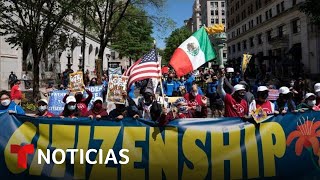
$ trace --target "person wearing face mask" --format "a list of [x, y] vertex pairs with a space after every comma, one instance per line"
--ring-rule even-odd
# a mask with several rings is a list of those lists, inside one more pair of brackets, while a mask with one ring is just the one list
[[249, 117], [253, 111], [254, 113], [257, 108], [263, 108], [261, 109], [269, 115], [275, 113], [275, 107], [273, 103], [267, 100], [268, 96], [269, 90], [266, 86], [259, 86], [257, 90], [257, 99], [252, 101], [249, 106]]
[[174, 76], [174, 74], [170, 74], [167, 80], [163, 82], [164, 94], [165, 94], [169, 97], [172, 97], [173, 92], [176, 91], [177, 91], [177, 85], [176, 81], [173, 80]]
[[209, 80], [207, 87], [207, 95], [209, 98], [210, 102], [210, 106], [213, 116], [218, 117], [222, 117], [223, 103], [222, 99], [220, 97], [217, 92], [218, 84], [218, 79], [216, 75], [212, 75], [211, 82]]
[[0, 92], [0, 113], [6, 113], [4, 112], [14, 113], [18, 114], [25, 115], [25, 113], [23, 109], [20, 105], [18, 105], [13, 101], [11, 101], [10, 93], [7, 91], [4, 90]]
[[[76, 101], [77, 109], [79, 109], [81, 112], [81, 114], [86, 114], [88, 110], [88, 106], [93, 96], [92, 92], [90, 90], [86, 89], [85, 90], [88, 95], [88, 97], [87, 98], [83, 98], [83, 93], [81, 92], [77, 92], [74, 97], [75, 97]], [[63, 102], [66, 103], [66, 99], [68, 98], [70, 94], [70, 90], [69, 89], [69, 93], [67, 93], [63, 99]], [[84, 86], [83, 88], [85, 88]]]
[[80, 112], [78, 108], [77, 107], [76, 98], [73, 96], [68, 96], [66, 99], [66, 103], [63, 111], [60, 115], [61, 118], [66, 118], [64, 117], [71, 118], [76, 118], [80, 116], [81, 114], [81, 110]]
[[226, 93], [223, 87], [225, 77], [223, 73], [219, 79], [218, 92], [220, 96], [224, 101], [225, 105], [225, 117], [245, 117], [248, 113], [248, 107], [247, 103], [244, 99], [245, 93], [245, 88], [243, 85], [239, 84], [235, 85], [233, 89], [234, 89], [234, 92], [231, 94]]
[[197, 84], [193, 84], [192, 89], [190, 93], [185, 94], [184, 98], [187, 102], [189, 107], [190, 107], [193, 114], [194, 118], [207, 118], [208, 111], [207, 110], [207, 97], [200, 95], [199, 93]]
[[154, 94], [153, 87], [150, 82], [148, 85], [142, 95], [143, 95], [143, 98], [140, 98], [138, 101], [138, 110], [140, 111], [139, 113], [143, 119], [149, 120], [153, 120], [154, 121], [158, 119], [160, 115], [161, 111], [161, 106], [156, 100]]
[[314, 90], [316, 95], [316, 105], [319, 106], [320, 104], [320, 83], [316, 83], [314, 86]]
[[286, 114], [288, 112], [294, 112], [296, 110], [296, 106], [292, 98], [292, 93], [289, 89], [289, 88], [284, 86], [279, 89], [279, 95], [278, 99], [274, 102], [276, 114], [278, 111], [281, 114]]
[[38, 106], [38, 114], [37, 112], [36, 117], [54, 117], [54, 114], [50, 113], [48, 110], [48, 101], [45, 99], [41, 99], [37, 102]]
[[175, 101], [174, 106], [177, 107], [168, 113], [166, 108], [163, 108], [162, 112], [159, 119], [159, 126], [164, 126], [170, 122], [176, 119], [192, 118], [194, 117], [188, 106], [188, 105], [187, 101], [183, 98], [179, 98]]
[[297, 110], [301, 112], [305, 111], [306, 110], [311, 110], [316, 104], [316, 95], [312, 93], [307, 93], [304, 98], [303, 102], [297, 106]]
[[94, 100], [92, 109], [86, 113], [85, 117], [90, 117], [88, 118], [94, 119], [92, 118], [100, 119], [104, 117], [107, 117], [108, 115], [107, 111], [103, 108], [103, 103], [102, 105], [103, 99], [100, 97], [96, 97]]

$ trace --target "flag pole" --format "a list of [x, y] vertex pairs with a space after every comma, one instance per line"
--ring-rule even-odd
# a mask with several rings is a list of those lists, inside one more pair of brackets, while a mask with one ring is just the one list
[[156, 48], [156, 40], [154, 40], [154, 48], [157, 60], [159, 64], [160, 71], [159, 72], [159, 80], [160, 86], [162, 97], [162, 105], [163, 109], [165, 107], [164, 104], [165, 99], [164, 98], [164, 94], [162, 80], [162, 72], [161, 63], [161, 59], [159, 62], [158, 57], [158, 56]]

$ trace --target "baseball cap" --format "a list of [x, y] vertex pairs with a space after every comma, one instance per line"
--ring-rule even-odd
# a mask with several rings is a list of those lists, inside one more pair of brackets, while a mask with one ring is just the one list
[[283, 86], [283, 88], [282, 86], [279, 90], [279, 94], [286, 94], [290, 93], [290, 91], [288, 87]]
[[316, 97], [317, 96], [313, 93], [308, 93], [305, 95], [305, 99], [307, 99], [312, 96]]
[[314, 86], [314, 89], [316, 93], [319, 92], [320, 92], [320, 83], [316, 83]]
[[259, 86], [257, 90], [259, 92], [268, 91], [269, 89], [265, 86]]
[[102, 102], [103, 102], [103, 101], [102, 97], [95, 97], [94, 102], [95, 102], [99, 100]]
[[229, 73], [233, 73], [234, 72], [234, 68], [226, 68], [226, 72]]
[[66, 100], [66, 104], [68, 104], [72, 102], [76, 103], [76, 100], [74, 96], [68, 96]]
[[48, 101], [45, 99], [41, 99], [37, 101], [37, 103], [42, 102], [46, 103], [48, 106]]
[[185, 99], [183, 98], [179, 98], [175, 101], [174, 105], [176, 106], [181, 105], [187, 105], [187, 103]]
[[234, 91], [245, 90], [245, 88], [242, 84], [238, 84], [234, 86]]

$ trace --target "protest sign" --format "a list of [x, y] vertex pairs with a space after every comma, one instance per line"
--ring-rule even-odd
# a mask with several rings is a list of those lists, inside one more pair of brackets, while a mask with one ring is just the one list
[[83, 92], [84, 81], [83, 80], [83, 73], [80, 71], [79, 71], [69, 74], [69, 85], [72, 92]]
[[124, 93], [127, 94], [127, 87], [128, 77], [126, 76], [116, 75], [112, 75], [109, 80], [107, 95], [107, 101], [109, 102], [113, 102], [117, 104], [125, 104], [126, 100], [127, 99], [124, 99], [122, 94]]
[[[98, 86], [89, 86], [85, 88], [88, 89], [93, 95], [91, 100], [88, 106], [88, 109], [91, 109], [93, 105], [93, 102], [96, 97], [102, 97], [103, 99], [103, 88], [105, 88], [102, 85]], [[85, 91], [84, 93], [84, 97], [87, 97], [88, 95]]]
[[48, 107], [48, 111], [54, 114], [54, 115], [58, 115], [63, 111], [65, 103], [63, 101], [64, 96], [68, 93], [67, 92], [66, 90], [55, 90], [53, 91], [52, 91], [49, 97]]
[[110, 75], [114, 74], [122, 75], [122, 72], [121, 67], [116, 67], [118, 68], [109, 68], [108, 71], [109, 76], [112, 76]]

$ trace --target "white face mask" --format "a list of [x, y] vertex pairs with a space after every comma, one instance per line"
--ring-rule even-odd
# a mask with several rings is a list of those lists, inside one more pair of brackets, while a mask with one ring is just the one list
[[194, 96], [197, 96], [198, 94], [198, 92], [192, 92], [193, 97]]
[[307, 105], [311, 107], [315, 106], [316, 104], [316, 100], [311, 100], [313, 101], [307, 101]]
[[68, 105], [68, 109], [72, 111], [76, 109], [76, 105]]
[[9, 106], [9, 105], [11, 101], [8, 99], [6, 100], [1, 101], [1, 104], [4, 106]]
[[43, 106], [39, 106], [38, 109], [41, 113], [42, 112], [46, 110], [47, 108], [47, 106], [45, 105]]

